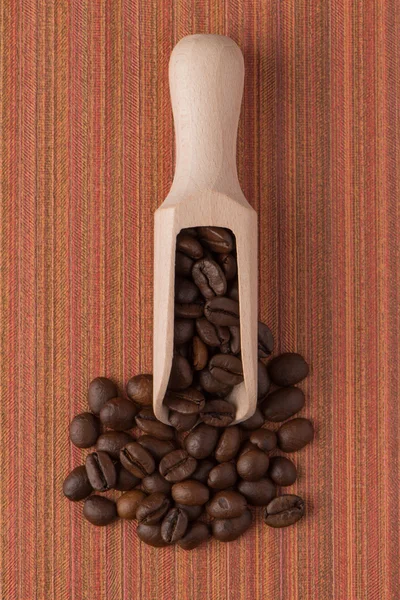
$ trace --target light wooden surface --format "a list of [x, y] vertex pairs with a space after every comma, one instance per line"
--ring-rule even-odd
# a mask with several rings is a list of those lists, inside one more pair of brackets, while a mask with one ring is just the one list
[[244, 382], [234, 388], [229, 398], [237, 407], [237, 422], [252, 416], [256, 406], [257, 381], [257, 215], [245, 198], [238, 182], [236, 163], [236, 137], [243, 89], [244, 71], [243, 56], [235, 42], [226, 36], [200, 34], [185, 37], [175, 46], [170, 59], [169, 76], [176, 140], [176, 168], [172, 187], [167, 197], [155, 214], [154, 289], [154, 334], [153, 338], [154, 412], [161, 421], [168, 422], [168, 412], [162, 405], [170, 374], [173, 349], [175, 248], [177, 235], [182, 228], [197, 226], [219, 226], [231, 229], [236, 236], [239, 286], [241, 342]]

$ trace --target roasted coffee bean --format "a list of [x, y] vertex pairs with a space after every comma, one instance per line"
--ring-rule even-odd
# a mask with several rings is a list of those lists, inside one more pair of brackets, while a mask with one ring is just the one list
[[205, 318], [201, 318], [196, 320], [196, 329], [197, 333], [200, 338], [207, 346], [214, 347], [218, 347], [222, 344], [226, 343], [229, 339], [230, 335], [229, 329], [226, 327], [219, 327], [214, 325]]
[[236, 278], [230, 285], [228, 289], [228, 297], [237, 302], [239, 302], [238, 282]]
[[199, 289], [203, 297], [207, 299], [210, 299], [217, 296], [224, 296], [227, 289], [227, 282], [222, 268], [213, 260], [207, 258], [203, 258], [195, 263], [192, 269], [192, 276], [193, 280]]
[[275, 456], [270, 459], [270, 462], [268, 474], [271, 479], [276, 485], [281, 486], [287, 486], [292, 485], [296, 481], [297, 477], [297, 471], [296, 467], [292, 461], [285, 457], [279, 456]]
[[181, 252], [177, 251], [175, 259], [175, 271], [176, 275], [184, 277], [190, 277], [192, 269], [194, 262], [190, 257]]
[[161, 527], [161, 534], [163, 539], [168, 543], [174, 543], [183, 537], [186, 532], [188, 525], [188, 517], [186, 513], [182, 508], [174, 507], [168, 512], [163, 521]]
[[206, 402], [204, 409], [200, 413], [201, 420], [208, 425], [216, 427], [227, 427], [234, 420], [236, 411], [235, 406], [224, 400], [213, 400]]
[[182, 413], [187, 414], [199, 413], [204, 408], [205, 400], [202, 393], [194, 388], [188, 388], [182, 391], [167, 391], [164, 400], [165, 405], [172, 410]]
[[179, 355], [174, 355], [172, 362], [170, 377], [168, 385], [169, 390], [178, 391], [185, 389], [191, 385], [193, 380], [193, 375], [192, 370], [189, 363], [187, 359]]
[[224, 430], [219, 439], [217, 446], [215, 450], [215, 456], [218, 462], [223, 463], [232, 460], [237, 454], [239, 450], [241, 442], [241, 432], [239, 426], [231, 426]]
[[149, 525], [154, 525], [160, 522], [169, 509], [170, 507], [170, 501], [166, 494], [157, 492], [145, 497], [137, 507], [136, 512], [136, 517], [139, 523], [143, 523]]
[[193, 319], [175, 319], [174, 324], [174, 344], [179, 345], [183, 344], [189, 341], [194, 335], [195, 328], [195, 324]]
[[137, 508], [141, 502], [145, 499], [146, 495], [143, 491], [139, 490], [132, 490], [125, 493], [117, 499], [116, 503], [117, 505], [117, 512], [119, 517], [125, 519], [131, 520], [136, 518], [136, 512]]
[[263, 478], [257, 481], [250, 481], [240, 480], [237, 486], [238, 491], [245, 497], [249, 505], [256, 506], [265, 506], [276, 496], [276, 490], [275, 486], [271, 480], [267, 478]]
[[212, 375], [209, 369], [204, 369], [199, 372], [198, 379], [199, 383], [204, 390], [208, 393], [213, 395], [217, 395], [221, 397], [226, 397], [230, 393], [232, 389], [232, 385], [228, 385], [223, 383], [214, 377]]
[[226, 280], [230, 280], [236, 277], [237, 269], [237, 265], [236, 260], [233, 254], [227, 253], [217, 254], [217, 261], [221, 267], [224, 273]]
[[196, 469], [192, 475], [191, 474], [191, 479], [194, 479], [203, 483], [206, 484], [208, 479], [209, 472], [216, 466], [216, 462], [212, 459], [206, 459], [198, 460], [198, 464]]
[[257, 370], [257, 402], [260, 403], [264, 400], [270, 388], [270, 381], [267, 368], [261, 361], [258, 361]]
[[[253, 450], [257, 450], [258, 448], [256, 445], [250, 442], [250, 438], [248, 440], [244, 442], [240, 450], [239, 455], [240, 456], [241, 456]], [[241, 431], [241, 435], [243, 438], [243, 434], [247, 434], [246, 433], [250, 434], [252, 432]]]
[[241, 349], [240, 328], [238, 325], [229, 327], [230, 334], [230, 338], [227, 342], [220, 346], [220, 352], [223, 354], [235, 354], [233, 355], [239, 354]]
[[256, 449], [258, 450], [252, 450], [241, 455], [237, 462], [237, 472], [241, 478], [247, 481], [256, 481], [264, 477], [268, 469], [269, 463], [268, 457], [263, 451]]
[[207, 319], [215, 325], [224, 326], [239, 326], [239, 303], [227, 297], [214, 297], [207, 301], [204, 308], [204, 314]]
[[194, 227], [189, 227], [181, 230], [181, 233], [184, 233], [193, 236], [193, 237], [197, 237], [198, 236], [197, 231], [198, 230]]
[[246, 420], [241, 422], [240, 424], [242, 429], [250, 431], [258, 429], [264, 424], [264, 418], [259, 408], [256, 408], [255, 411], [251, 417]]
[[161, 525], [149, 525], [142, 523], [140, 523], [137, 528], [136, 532], [139, 539], [148, 545], [155, 547], [163, 547], [168, 546], [168, 543], [164, 541], [161, 535]]
[[175, 316], [178, 318], [189, 318], [194, 319], [201, 318], [204, 313], [204, 304], [205, 304], [203, 300], [199, 299], [194, 302], [188, 303], [180, 303], [176, 302], [174, 308]]
[[75, 416], [71, 422], [69, 429], [71, 442], [76, 446], [80, 448], [86, 448], [94, 446], [100, 433], [100, 421], [93, 413], [85, 412]]
[[211, 525], [213, 537], [222, 542], [228, 542], [236, 540], [239, 537], [251, 526], [252, 520], [252, 515], [250, 510], [246, 509], [241, 516], [230, 519], [216, 519], [212, 521]]
[[91, 524], [98, 526], [105, 526], [113, 522], [117, 517], [116, 503], [105, 497], [97, 495], [92, 495], [85, 500], [83, 511], [84, 516]]
[[277, 438], [276, 433], [270, 430], [263, 428], [251, 432], [250, 439], [249, 437], [250, 442], [256, 446], [261, 450], [265, 452], [269, 452], [275, 448], [277, 444]]
[[117, 477], [116, 482], [114, 486], [115, 489], [121, 491], [126, 491], [130, 490], [135, 487], [140, 483], [140, 479], [128, 471], [123, 467], [118, 460], [115, 465]]
[[236, 482], [237, 478], [237, 474], [235, 464], [232, 462], [224, 462], [219, 464], [212, 469], [209, 474], [207, 483], [210, 488], [220, 490], [224, 490], [233, 486]]
[[263, 322], [258, 322], [258, 358], [265, 358], [270, 355], [273, 351], [274, 347], [274, 341], [272, 333], [268, 327]]
[[292, 452], [300, 450], [305, 446], [313, 439], [314, 433], [313, 425], [308, 419], [302, 418], [296, 418], [284, 423], [277, 432], [278, 441], [278, 445], [281, 450], [285, 452]]
[[120, 452], [120, 461], [125, 468], [136, 476], [142, 479], [153, 472], [155, 468], [155, 462], [151, 453], [144, 448], [137, 442], [131, 442], [123, 447]]
[[285, 527], [293, 524], [300, 520], [304, 514], [305, 508], [304, 502], [301, 497], [294, 495], [283, 495], [275, 498], [267, 505], [263, 512], [264, 522], [268, 525], [276, 528]]
[[186, 414], [180, 413], [176, 411], [169, 411], [169, 421], [170, 425], [180, 432], [183, 431], [188, 431], [194, 427], [198, 420], [198, 414]]
[[209, 527], [205, 522], [198, 521], [190, 525], [182, 538], [178, 540], [177, 544], [184, 550], [191, 550], [199, 546], [203, 542], [207, 540], [210, 535]]
[[171, 494], [175, 502], [184, 505], [202, 505], [209, 501], [209, 490], [207, 486], [198, 481], [190, 479], [176, 483], [172, 486]]
[[86, 470], [90, 483], [94, 490], [101, 491], [106, 491], [115, 486], [117, 476], [115, 467], [112, 458], [105, 452], [100, 451], [89, 454], [86, 458]]
[[209, 502], [206, 507], [207, 512], [211, 517], [219, 519], [229, 519], [241, 516], [247, 508], [247, 502], [243, 495], [235, 491], [220, 491]]
[[81, 465], [73, 469], [65, 479], [63, 485], [63, 493], [70, 501], [80, 501], [90, 495], [93, 489], [88, 478], [85, 466]]
[[157, 438], [161, 440], [170, 440], [174, 439], [174, 430], [169, 426], [159, 421], [155, 416], [153, 411], [151, 407], [145, 407], [140, 411], [136, 417], [136, 424], [144, 433]]
[[277, 390], [268, 395], [265, 399], [261, 407], [265, 418], [270, 421], [275, 422], [281, 422], [293, 416], [302, 409], [305, 403], [305, 397], [303, 391], [296, 387], [285, 387]]
[[126, 432], [121, 432], [109, 431], [111, 432], [106, 432], [100, 435], [97, 441], [96, 446], [96, 451], [103, 451], [108, 453], [113, 459], [118, 459], [120, 451], [126, 444], [134, 440], [132, 436]]
[[196, 260], [200, 259], [203, 255], [203, 248], [199, 241], [193, 236], [181, 230], [176, 239], [176, 247], [177, 251], [181, 252], [190, 257]]
[[163, 458], [167, 454], [172, 451], [176, 449], [176, 443], [172, 440], [168, 440], [158, 439], [149, 435], [141, 435], [137, 440], [140, 445], [150, 452], [157, 462]]
[[108, 401], [102, 408], [100, 412], [100, 419], [104, 426], [119, 431], [123, 431], [132, 428], [135, 423], [135, 417], [138, 411], [138, 407], [131, 401], [125, 398], [115, 398]]
[[159, 471], [166, 480], [172, 482], [177, 482], [189, 478], [196, 469], [197, 465], [197, 460], [188, 454], [187, 450], [181, 449], [173, 451], [165, 456], [164, 456], [159, 465]]
[[118, 391], [116, 386], [111, 380], [104, 377], [97, 377], [90, 383], [88, 393], [88, 402], [90, 409], [93, 413], [98, 415], [103, 405], [110, 399], [118, 396]]
[[201, 423], [189, 433], [185, 440], [185, 448], [190, 455], [197, 459], [203, 459], [209, 456], [213, 452], [218, 440], [219, 434], [217, 428]]
[[192, 338], [190, 353], [192, 361], [192, 365], [195, 371], [199, 371], [205, 368], [208, 362], [208, 352], [206, 344], [202, 341], [200, 337], [196, 335]]
[[198, 298], [199, 294], [199, 290], [195, 283], [193, 283], [190, 279], [179, 277], [175, 277], [175, 303], [182, 303], [186, 304], [194, 302]]
[[189, 521], [193, 521], [197, 519], [201, 516], [204, 511], [204, 505], [190, 505], [192, 506], [175, 503], [175, 507], [185, 510], [186, 513]]
[[296, 353], [284, 353], [270, 361], [269, 366], [269, 374], [274, 384], [284, 387], [291, 386], [301, 381], [308, 375], [309, 369], [308, 365], [302, 356]]
[[197, 227], [197, 232], [200, 242], [214, 252], [221, 253], [231, 252], [234, 248], [234, 239], [231, 233], [226, 228], [208, 226], [206, 227]]
[[172, 486], [172, 484], [165, 479], [159, 472], [156, 471], [141, 480], [141, 487], [147, 494], [151, 494], [159, 492], [166, 494], [169, 494]]
[[243, 381], [243, 372], [242, 361], [237, 356], [225, 354], [217, 354], [212, 357], [209, 363], [209, 369], [213, 377], [218, 380], [227, 385], [237, 385]]
[[143, 374], [132, 377], [128, 382], [126, 388], [127, 393], [128, 397], [136, 403], [142, 406], [148, 406], [152, 405], [153, 397], [153, 376], [150, 374]]

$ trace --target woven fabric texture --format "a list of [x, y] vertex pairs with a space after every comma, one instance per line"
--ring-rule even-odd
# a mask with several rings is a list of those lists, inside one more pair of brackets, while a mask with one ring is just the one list
[[[1, 498], [0, 597], [4, 600], [399, 600], [399, 315], [400, 3], [395, 0], [55, 0], [5, 0], [0, 4], [1, 168], [1, 407], [0, 444]], [[259, 523], [231, 545], [211, 542], [188, 554], [178, 548], [152, 549], [138, 542], [135, 523], [118, 523], [106, 529], [94, 528], [82, 519], [81, 508], [62, 497], [62, 481], [71, 468], [81, 463], [85, 452], [70, 447], [67, 424], [73, 415], [85, 409], [87, 385], [93, 376], [108, 375], [122, 385], [135, 373], [152, 371], [152, 278], [153, 213], [169, 190], [173, 174], [174, 143], [167, 70], [171, 49], [182, 36], [198, 32], [229, 34], [245, 54], [245, 90], [238, 139], [238, 168], [242, 189], [259, 216], [259, 313], [275, 334], [278, 351], [298, 350], [310, 361], [312, 374], [302, 386], [308, 398], [303, 414], [314, 419], [316, 440], [295, 457], [300, 477], [293, 489], [307, 500], [307, 516], [294, 527], [278, 532]]]

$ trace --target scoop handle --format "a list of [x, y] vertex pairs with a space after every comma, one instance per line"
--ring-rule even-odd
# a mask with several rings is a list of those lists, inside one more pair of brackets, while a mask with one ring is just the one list
[[244, 64], [242, 52], [234, 41], [226, 36], [207, 34], [198, 34], [185, 37], [178, 42], [171, 55], [169, 67], [170, 90], [176, 137], [176, 169], [170, 195], [185, 195], [197, 192], [202, 189], [210, 189], [232, 194], [240, 189], [237, 175], [236, 160], [236, 149], [237, 131], [243, 92]]

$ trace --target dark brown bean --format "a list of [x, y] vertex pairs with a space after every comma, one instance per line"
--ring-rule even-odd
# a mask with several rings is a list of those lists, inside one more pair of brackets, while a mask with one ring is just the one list
[[204, 300], [199, 299], [194, 302], [188, 303], [180, 303], [176, 302], [174, 309], [176, 317], [181, 318], [187, 318], [196, 319], [202, 317], [204, 313]]
[[71, 442], [76, 446], [80, 448], [86, 448], [94, 446], [100, 433], [100, 422], [97, 416], [89, 412], [85, 412], [75, 416], [71, 422], [69, 429]]
[[211, 470], [209, 474], [207, 483], [210, 488], [219, 490], [223, 490], [229, 488], [235, 484], [237, 479], [237, 474], [235, 464], [232, 462], [224, 462], [217, 465]]
[[236, 411], [235, 407], [230, 403], [224, 400], [212, 400], [205, 403], [205, 407], [200, 413], [201, 420], [208, 425], [216, 427], [227, 427], [234, 420]]
[[217, 443], [219, 434], [217, 429], [208, 425], [201, 423], [189, 433], [185, 440], [185, 448], [190, 455], [197, 459], [202, 459], [208, 457], [213, 451]]
[[191, 550], [199, 546], [203, 542], [207, 540], [210, 535], [209, 527], [205, 522], [198, 521], [189, 526], [189, 527], [185, 534], [177, 543], [183, 550]]
[[181, 482], [175, 483], [172, 487], [171, 493], [174, 500], [176, 502], [183, 505], [202, 505], [209, 501], [209, 490], [207, 486], [198, 481], [189, 479]]
[[227, 297], [214, 297], [207, 301], [204, 308], [204, 315], [208, 320], [216, 325], [223, 326], [239, 326], [239, 303]]
[[155, 547], [163, 547], [168, 546], [168, 543], [164, 541], [161, 535], [161, 529], [160, 525], [149, 525], [142, 523], [140, 523], [137, 528], [136, 532], [139, 539], [148, 545]]
[[197, 231], [198, 237], [201, 243], [209, 248], [211, 251], [219, 253], [231, 252], [234, 248], [234, 239], [231, 233], [227, 229], [220, 227], [214, 227], [208, 226], [206, 227], [197, 227]]
[[232, 385], [225, 384], [213, 377], [208, 369], [203, 369], [199, 374], [198, 379], [199, 383], [204, 390], [210, 394], [225, 397], [230, 393], [232, 389]]
[[299, 388], [290, 386], [285, 388], [279, 389], [273, 392], [267, 396], [262, 405], [261, 408], [266, 419], [273, 422], [281, 422], [293, 416], [302, 409], [305, 403], [305, 397], [303, 391]]
[[174, 344], [179, 345], [183, 344], [189, 341], [193, 337], [195, 328], [194, 327], [194, 319], [175, 319], [174, 324]]
[[155, 468], [155, 464], [153, 456], [137, 442], [131, 442], [122, 448], [120, 452], [120, 460], [123, 466], [137, 477], [141, 479], [153, 472]]
[[237, 302], [239, 302], [238, 282], [236, 278], [230, 285], [228, 289], [228, 297]]
[[223, 253], [217, 255], [217, 261], [221, 267], [224, 273], [226, 280], [231, 280], [236, 277], [237, 269], [237, 265], [235, 257], [230, 253]]
[[162, 459], [165, 455], [172, 451], [176, 449], [176, 444], [174, 440], [168, 440], [158, 439], [152, 436], [148, 435], [141, 435], [136, 441], [151, 453], [154, 458], [158, 461]]
[[220, 491], [209, 502], [206, 507], [207, 512], [211, 517], [219, 519], [228, 519], [241, 516], [247, 508], [247, 502], [243, 495], [235, 491]]
[[251, 526], [252, 520], [252, 515], [250, 510], [246, 509], [241, 516], [230, 519], [214, 519], [211, 524], [213, 537], [222, 542], [227, 542], [236, 540], [241, 535]]
[[170, 501], [166, 494], [158, 492], [145, 497], [136, 508], [136, 517], [139, 523], [143, 523], [149, 525], [154, 525], [160, 522], [169, 509], [170, 507]]
[[175, 259], [175, 274], [184, 277], [190, 277], [192, 269], [194, 262], [190, 257], [181, 252], [177, 251]]
[[121, 518], [131, 520], [136, 518], [136, 511], [138, 506], [144, 499], [146, 495], [143, 491], [139, 490], [132, 490], [128, 491], [118, 498], [116, 503], [118, 516]]
[[280, 428], [277, 433], [278, 439], [278, 445], [281, 450], [285, 452], [292, 452], [300, 450], [305, 446], [313, 439], [314, 433], [313, 425], [308, 419], [302, 418], [297, 418], [286, 422]]
[[263, 478], [257, 481], [250, 481], [240, 480], [237, 486], [238, 491], [245, 497], [248, 503], [253, 506], [265, 506], [276, 496], [276, 490], [275, 486], [271, 480], [267, 478]]
[[189, 279], [180, 277], [175, 277], [175, 303], [181, 303], [188, 304], [196, 301], [199, 295], [199, 290], [197, 286]]
[[183, 537], [186, 532], [188, 525], [188, 517], [186, 513], [182, 508], [174, 507], [168, 512], [163, 521], [161, 527], [161, 534], [164, 540], [168, 543], [174, 543]]
[[269, 374], [273, 382], [277, 385], [284, 387], [293, 385], [301, 381], [308, 375], [309, 369], [308, 365], [302, 356], [296, 353], [284, 353], [270, 361], [269, 366]]
[[285, 457], [279, 456], [275, 456], [270, 459], [270, 462], [268, 474], [271, 479], [276, 485], [281, 486], [287, 486], [292, 485], [296, 481], [297, 477], [297, 471], [296, 467], [292, 461]]
[[180, 413], [176, 411], [169, 411], [169, 421], [170, 425], [180, 432], [183, 431], [189, 431], [194, 427], [198, 420], [198, 414], [186, 414]]
[[240, 424], [242, 429], [249, 431], [255, 430], [261, 428], [264, 423], [264, 417], [259, 408], [256, 408], [255, 411], [251, 417], [246, 420], [241, 422]]
[[203, 483], [206, 484], [208, 479], [209, 472], [216, 466], [216, 462], [212, 459], [207, 458], [202, 460], [198, 460], [198, 464], [195, 472], [191, 475], [191, 479], [194, 479]]
[[265, 452], [269, 452], [275, 448], [277, 444], [277, 438], [276, 433], [270, 430], [263, 428], [251, 432], [250, 438], [250, 442], [256, 446], [261, 450]]
[[208, 360], [208, 352], [206, 344], [203, 342], [199, 336], [194, 336], [192, 341], [191, 348], [191, 352], [192, 364], [195, 371], [199, 371], [205, 368], [207, 364]]
[[73, 469], [65, 479], [63, 485], [63, 493], [70, 501], [80, 501], [90, 495], [93, 489], [88, 478], [85, 466], [81, 465]]
[[211, 359], [209, 363], [209, 369], [213, 377], [218, 380], [227, 385], [237, 385], [243, 381], [243, 372], [242, 361], [237, 356], [225, 354], [216, 354]]
[[264, 358], [268, 356], [273, 352], [274, 346], [274, 341], [272, 333], [268, 327], [263, 322], [258, 322], [258, 358]]
[[204, 394], [192, 387], [183, 390], [174, 392], [172, 391], [167, 391], [164, 400], [165, 405], [172, 410], [182, 413], [187, 414], [199, 413], [204, 408], [205, 402]]
[[94, 490], [101, 491], [106, 491], [115, 486], [117, 476], [115, 467], [112, 458], [105, 452], [100, 451], [89, 454], [86, 458], [86, 469], [89, 481]]
[[239, 450], [241, 442], [241, 432], [239, 426], [231, 426], [224, 430], [219, 439], [217, 446], [215, 450], [215, 456], [218, 462], [223, 463], [232, 460], [237, 454]]
[[174, 355], [172, 362], [170, 377], [168, 387], [170, 390], [177, 391], [182, 390], [192, 385], [193, 375], [192, 370], [189, 363], [187, 359], [179, 355]]
[[152, 405], [153, 397], [153, 376], [150, 374], [141, 374], [133, 377], [129, 380], [126, 386], [127, 396], [136, 403], [142, 406], [148, 406]]
[[264, 400], [270, 388], [270, 381], [267, 368], [261, 361], [258, 361], [257, 372], [258, 381], [257, 394], [257, 402], [260, 403]]
[[187, 450], [181, 449], [173, 451], [165, 456], [164, 456], [159, 465], [159, 472], [168, 482], [177, 482], [189, 478], [196, 469], [197, 465], [197, 460], [188, 454]]
[[161, 440], [174, 440], [174, 432], [173, 428], [159, 421], [155, 416], [153, 410], [149, 407], [145, 407], [139, 412], [135, 419], [137, 425], [144, 433]]
[[[250, 439], [248, 439], [248, 440], [244, 442], [241, 448], [239, 453], [239, 457], [253, 450], [257, 450], [258, 448], [256, 445], [250, 442]], [[241, 434], [246, 433], [246, 432], [240, 432], [243, 433]], [[251, 432], [247, 432], [248, 433], [250, 433]]]
[[119, 461], [115, 465], [117, 476], [116, 482], [114, 486], [115, 489], [121, 491], [126, 491], [130, 490], [135, 487], [140, 483], [140, 479], [128, 471], [123, 467]]
[[186, 512], [189, 521], [192, 521], [197, 519], [200, 517], [204, 510], [204, 505], [190, 505], [192, 506], [176, 503], [175, 506], [182, 509]]
[[268, 456], [263, 452], [257, 449], [258, 450], [251, 450], [240, 456], [237, 462], [237, 472], [241, 478], [247, 481], [256, 481], [264, 477], [268, 469], [269, 463]]
[[103, 405], [112, 398], [118, 396], [118, 391], [116, 386], [110, 379], [103, 377], [98, 377], [90, 382], [88, 393], [88, 401], [90, 409], [93, 413], [98, 415]]
[[151, 494], [159, 492], [166, 494], [169, 494], [172, 486], [172, 484], [165, 479], [159, 472], [156, 471], [142, 479], [141, 484], [142, 489], [148, 494]]
[[96, 446], [96, 451], [104, 451], [108, 453], [113, 459], [118, 459], [120, 451], [126, 444], [134, 440], [134, 438], [126, 432], [121, 432], [109, 431], [111, 432], [106, 432], [100, 435], [97, 441]]
[[199, 289], [203, 297], [207, 299], [210, 299], [217, 296], [222, 296], [226, 293], [227, 287], [227, 282], [223, 270], [213, 259], [204, 258], [195, 263], [192, 269], [192, 276], [193, 280]]
[[200, 338], [207, 346], [214, 347], [218, 347], [223, 344], [229, 340], [230, 334], [228, 327], [218, 327], [214, 325], [205, 318], [201, 318], [196, 320], [196, 330]]
[[300, 520], [304, 514], [305, 508], [304, 502], [301, 497], [294, 495], [283, 495], [275, 498], [267, 505], [263, 512], [264, 522], [268, 525], [276, 528], [285, 527], [293, 524]]
[[135, 417], [138, 411], [138, 407], [131, 401], [125, 398], [119, 398], [110, 399], [102, 408], [100, 412], [100, 419], [104, 426], [119, 431], [123, 431], [132, 428], [135, 423]]
[[190, 257], [196, 260], [200, 259], [203, 255], [203, 248], [199, 241], [193, 236], [181, 230], [176, 239], [176, 247], [177, 251], [181, 252]]
[[92, 524], [98, 526], [105, 526], [113, 522], [117, 517], [116, 503], [109, 499], [98, 495], [92, 495], [85, 500], [83, 512], [84, 517]]

